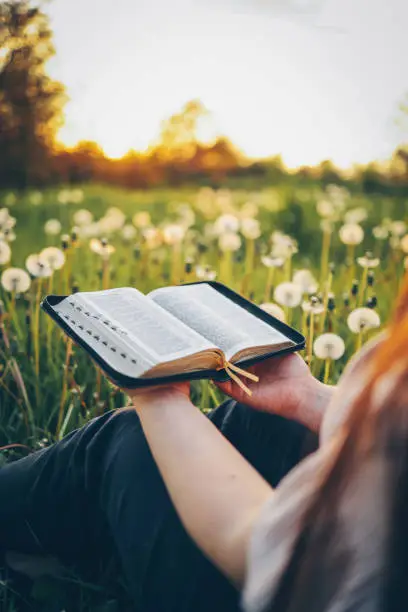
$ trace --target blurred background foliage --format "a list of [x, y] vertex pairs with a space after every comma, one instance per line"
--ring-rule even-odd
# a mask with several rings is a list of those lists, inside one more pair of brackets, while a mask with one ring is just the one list
[[[179, 112], [163, 120], [159, 137], [146, 153], [130, 151], [120, 159], [109, 159], [97, 143], [84, 141], [71, 148], [64, 148], [56, 143], [56, 135], [64, 120], [64, 108], [67, 98], [63, 84], [50, 78], [46, 69], [47, 62], [54, 53], [49, 17], [38, 7], [34, 7], [26, 0], [0, 1], [0, 187], [24, 188], [28, 186], [43, 186], [61, 183], [101, 182], [132, 188], [190, 185], [233, 186], [237, 184], [309, 184], [313, 182], [346, 184], [361, 192], [401, 193], [408, 187], [408, 148], [399, 147], [387, 164], [356, 165], [347, 172], [338, 169], [328, 159], [313, 167], [305, 166], [292, 171], [285, 167], [280, 156], [258, 161], [249, 160], [225, 137], [215, 138], [212, 142], [204, 144], [199, 139], [200, 124], [209, 112], [199, 100], [189, 100]], [[407, 102], [402, 101], [397, 118], [402, 123], [407, 122]]]

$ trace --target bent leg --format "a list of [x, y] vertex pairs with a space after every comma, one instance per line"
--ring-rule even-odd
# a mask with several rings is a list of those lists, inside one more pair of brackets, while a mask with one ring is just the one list
[[[54, 446], [1, 469], [0, 474], [0, 498], [8, 501], [0, 505], [0, 546], [28, 552], [47, 552], [69, 560], [90, 555], [104, 554], [111, 549], [118, 554], [137, 609], [155, 612], [221, 610], [226, 612], [239, 609], [239, 594], [197, 548], [181, 525], [150, 452], [136, 413], [129, 410], [100, 417]], [[301, 426], [278, 417], [257, 413], [229, 400], [208, 416], [222, 432], [273, 485], [304, 455], [304, 442], [309, 433]]]

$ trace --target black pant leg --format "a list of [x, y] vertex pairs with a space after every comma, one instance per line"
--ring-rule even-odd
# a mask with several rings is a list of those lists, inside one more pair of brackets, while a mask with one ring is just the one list
[[318, 448], [318, 436], [300, 424], [278, 416], [256, 411], [232, 400], [227, 400], [208, 415], [211, 420], [223, 434], [274, 488], [286, 474], [306, 456]]
[[[191, 540], [180, 523], [150, 452], [137, 415], [131, 410], [99, 418], [52, 447], [0, 470], [0, 496], [10, 500], [0, 511], [0, 546], [35, 552], [46, 551], [70, 559], [99, 553], [110, 549], [119, 555], [136, 608], [148, 612], [238, 610], [239, 594], [202, 554]], [[229, 401], [213, 412], [209, 418], [273, 485], [302, 457], [306, 430], [289, 421], [258, 413]]]

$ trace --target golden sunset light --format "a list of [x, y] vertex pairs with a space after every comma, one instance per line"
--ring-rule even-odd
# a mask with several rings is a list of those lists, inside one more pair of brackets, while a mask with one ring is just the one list
[[407, 61], [405, 50], [406, 35], [403, 17], [408, 10], [405, 0], [396, 0], [391, 4], [378, 0], [332, 0], [325, 3], [313, 15], [299, 16], [289, 3], [286, 11], [274, 11], [274, 3], [242, 1], [236, 4], [186, 0], [170, 3], [160, 0], [149, 2], [122, 0], [113, 5], [107, 0], [57, 0], [49, 5], [57, 53], [50, 65], [53, 74], [66, 83], [70, 100], [66, 108], [66, 123], [58, 137], [68, 146], [84, 139], [95, 140], [111, 157], [119, 157], [130, 149], [145, 150], [158, 134], [160, 122], [191, 99], [200, 99], [211, 112], [212, 131], [226, 135], [250, 157], [281, 154], [290, 167], [331, 158], [341, 166], [388, 157], [401, 138], [394, 125], [396, 107], [406, 88]]

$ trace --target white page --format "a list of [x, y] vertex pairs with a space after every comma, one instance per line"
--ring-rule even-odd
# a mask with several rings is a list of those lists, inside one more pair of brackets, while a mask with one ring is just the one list
[[64, 300], [53, 308], [75, 332], [81, 338], [111, 367], [130, 377], [138, 377], [155, 365], [151, 358], [144, 351], [137, 351], [123, 341], [122, 337], [105, 326], [99, 318], [83, 314], [87, 309], [87, 303], [78, 296]]
[[221, 348], [229, 359], [241, 350], [258, 346], [277, 345], [290, 341], [285, 335], [269, 326], [268, 324], [254, 316], [207, 284], [198, 284], [160, 289], [148, 294], [154, 301], [162, 306]]
[[[82, 300], [89, 305], [89, 309], [95, 311], [101, 315], [102, 325], [112, 330], [112, 326], [118, 329], [114, 333], [122, 332], [121, 341], [138, 354], [142, 354], [154, 364], [175, 360], [200, 351], [214, 348], [214, 345], [157, 305], [153, 303], [139, 291], [133, 288], [121, 288], [110, 290], [76, 294], [73, 298]], [[108, 321], [109, 325], [104, 325], [103, 320]]]

